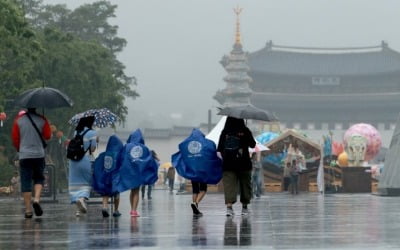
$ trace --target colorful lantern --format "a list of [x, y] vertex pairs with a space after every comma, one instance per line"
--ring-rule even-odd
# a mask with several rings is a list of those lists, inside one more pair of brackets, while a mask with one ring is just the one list
[[344, 137], [344, 142], [346, 146], [347, 140], [348, 139], [354, 135], [360, 135], [366, 138], [367, 140], [367, 147], [365, 155], [365, 161], [368, 161], [372, 159], [379, 153], [382, 143], [381, 136], [379, 132], [372, 125], [363, 123], [359, 123], [352, 126], [346, 131]]
[[3, 125], [3, 121], [5, 121], [7, 117], [6, 113], [5, 112], [1, 112], [0, 115], [0, 124], [1, 128]]
[[338, 165], [341, 167], [348, 166], [348, 157], [347, 153], [343, 151], [344, 152], [340, 153], [337, 159]]
[[343, 144], [339, 142], [333, 141], [332, 146], [332, 154], [337, 156], [341, 154], [344, 150], [344, 148]]

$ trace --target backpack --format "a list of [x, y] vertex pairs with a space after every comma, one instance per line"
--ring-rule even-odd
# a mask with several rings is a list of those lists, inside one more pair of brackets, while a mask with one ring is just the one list
[[84, 157], [85, 153], [89, 150], [90, 146], [89, 147], [87, 150], [84, 150], [84, 143], [83, 138], [85, 134], [90, 130], [88, 129], [83, 133], [81, 134], [77, 132], [74, 138], [70, 140], [70, 141], [67, 148], [67, 158], [74, 161], [79, 161]]
[[227, 134], [226, 137], [224, 145], [224, 153], [225, 157], [234, 158], [240, 158], [242, 155], [242, 151], [240, 145], [240, 139], [239, 137], [235, 135], [231, 135]]

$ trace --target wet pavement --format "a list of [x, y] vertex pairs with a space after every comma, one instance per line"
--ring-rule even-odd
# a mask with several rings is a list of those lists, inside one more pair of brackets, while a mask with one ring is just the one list
[[285, 193], [268, 193], [260, 198], [254, 200], [250, 206], [250, 214], [246, 216], [240, 215], [241, 207], [236, 203], [234, 207], [236, 214], [233, 218], [226, 217], [222, 194], [208, 194], [200, 205], [200, 210], [205, 214], [201, 217], [193, 217], [190, 206], [191, 195], [186, 194], [180, 195], [170, 194], [165, 189], [154, 190], [152, 200], [141, 200], [139, 204], [140, 218], [130, 218], [129, 213], [128, 192], [121, 194], [121, 218], [101, 218], [101, 204], [94, 202], [89, 204], [87, 215], [76, 217], [74, 207], [68, 203], [67, 199], [58, 198], [59, 203], [43, 203], [44, 214], [41, 218], [24, 219], [22, 201], [16, 201], [11, 198], [0, 198], [0, 249], [235, 249], [239, 248], [248, 249], [400, 249], [400, 197], [384, 197], [367, 194], [331, 194], [323, 196], [316, 193], [302, 193], [296, 196]]

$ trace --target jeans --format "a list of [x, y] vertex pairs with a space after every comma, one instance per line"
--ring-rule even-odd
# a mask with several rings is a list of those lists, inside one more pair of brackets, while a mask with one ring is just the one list
[[261, 169], [259, 168], [254, 168], [252, 174], [252, 192], [256, 197], [260, 197], [262, 193], [262, 182]]

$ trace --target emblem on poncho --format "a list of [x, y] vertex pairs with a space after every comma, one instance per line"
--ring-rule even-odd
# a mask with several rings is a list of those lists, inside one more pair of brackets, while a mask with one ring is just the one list
[[113, 164], [113, 158], [110, 156], [105, 156], [104, 159], [104, 169], [106, 170], [110, 170], [112, 168]]
[[191, 141], [188, 145], [188, 151], [192, 154], [196, 154], [200, 153], [200, 152], [202, 148], [202, 144], [200, 142], [196, 141]]
[[143, 153], [143, 148], [140, 146], [135, 146], [130, 150], [130, 154], [133, 159], [137, 159], [142, 157]]

